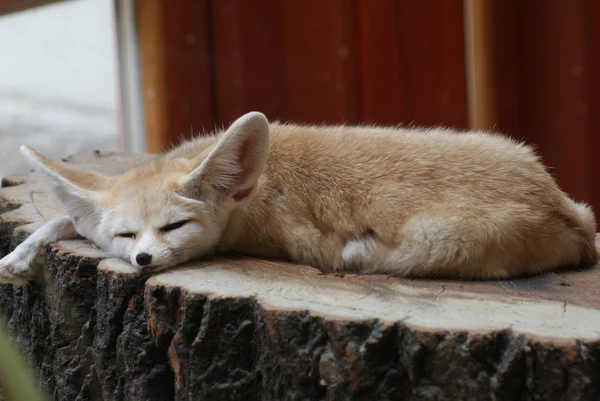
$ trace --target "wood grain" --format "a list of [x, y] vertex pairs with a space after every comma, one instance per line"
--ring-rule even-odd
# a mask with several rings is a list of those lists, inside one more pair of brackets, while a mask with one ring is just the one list
[[388, 0], [377, 1], [357, 0], [358, 35], [362, 114], [363, 121], [381, 124], [411, 124], [423, 126], [442, 125], [464, 128], [468, 126], [463, 7], [463, 2], [455, 0], [443, 2], [428, 0], [419, 2]]
[[295, 1], [256, 0], [251, 2], [242, 0], [204, 1], [177, 0], [167, 3], [155, 0], [138, 1], [141, 59], [149, 150], [154, 152], [194, 131], [210, 130], [215, 125], [226, 125], [247, 111], [260, 110], [271, 119], [304, 123], [358, 123], [436, 125], [440, 124], [463, 128], [468, 127], [462, 4], [460, 0], [439, 3], [433, 0], [418, 2], [387, 0], [372, 2], [363, 0]]
[[493, 0], [468, 0], [464, 2], [465, 14], [465, 28], [467, 80], [469, 112], [469, 128], [487, 130], [493, 129], [497, 121], [496, 110], [495, 70], [496, 63], [493, 42]]
[[396, 1], [396, 13], [398, 29], [396, 40], [401, 52], [405, 83], [410, 101], [409, 117], [417, 125], [431, 126], [440, 125], [461, 128], [468, 127], [464, 31], [463, 1], [455, 0], [440, 2], [433, 0], [424, 1]]
[[160, 152], [170, 145], [178, 143], [182, 139], [191, 137], [195, 133], [212, 130], [214, 125], [213, 110], [213, 96], [211, 64], [210, 21], [208, 17], [208, 1], [175, 0], [167, 2], [160, 0], [138, 0], [136, 4], [139, 30], [140, 56], [146, 132], [149, 152]]
[[597, 2], [585, 0], [565, 2], [558, 0], [540, 1], [494, 0], [493, 5], [494, 23], [493, 44], [496, 55], [496, 79], [498, 114], [497, 129], [519, 139], [535, 144], [547, 164], [552, 167], [553, 174], [563, 189], [576, 199], [588, 202], [598, 211], [600, 204], [595, 177], [598, 169], [595, 154], [597, 139], [597, 129], [598, 81], [597, 66], [599, 13]]
[[211, 18], [213, 22], [214, 59], [216, 111], [215, 119], [220, 124], [228, 125], [246, 112], [258, 110], [275, 119], [284, 117], [286, 108], [284, 100], [283, 83], [283, 54], [284, 46], [282, 34], [281, 2], [277, 0], [262, 0], [249, 2], [242, 0], [226, 0], [213, 3]]
[[309, 0], [300, 2], [282, 2], [281, 14], [283, 43], [283, 69], [284, 73], [283, 92], [287, 112], [286, 119], [292, 119], [297, 122], [318, 123], [356, 123], [360, 121], [359, 112], [359, 97], [356, 64], [357, 60], [355, 33], [356, 9], [353, 0], [333, 0], [325, 2], [318, 0]]
[[166, 47], [162, 22], [163, 4], [162, 0], [140, 0], [138, 8], [142, 12], [137, 12], [137, 29], [139, 40], [140, 71], [144, 114], [144, 120], [146, 144], [146, 152], [157, 153], [168, 147], [169, 143], [169, 133], [167, 101], [166, 73], [165, 68], [165, 55]]

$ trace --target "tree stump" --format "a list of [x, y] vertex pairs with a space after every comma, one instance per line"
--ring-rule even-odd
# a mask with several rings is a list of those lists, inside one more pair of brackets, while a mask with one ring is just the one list
[[[83, 239], [48, 245], [37, 281], [27, 288], [0, 285], [0, 309], [16, 339], [36, 369], [41, 386], [56, 400], [211, 400], [453, 400], [600, 400], [600, 268], [561, 271], [517, 280], [485, 282], [413, 280], [380, 276], [324, 275], [312, 267], [241, 257], [220, 257], [192, 263], [148, 278], [139, 275], [127, 262], [112, 259]], [[0, 192], [0, 242], [3, 253], [10, 250], [45, 221], [61, 214], [30, 176], [4, 178]], [[72, 157], [69, 161], [111, 174], [152, 156], [96, 152]]]

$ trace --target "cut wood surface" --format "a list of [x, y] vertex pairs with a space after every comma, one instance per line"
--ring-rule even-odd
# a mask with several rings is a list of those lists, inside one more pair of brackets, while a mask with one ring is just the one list
[[[566, 270], [517, 280], [484, 282], [413, 280], [381, 276], [325, 275], [310, 267], [243, 257], [224, 256], [196, 262], [150, 277], [143, 277], [128, 263], [110, 257], [83, 239], [57, 243], [47, 247], [43, 267], [35, 283], [25, 288], [0, 285], [0, 308], [23, 351], [34, 364], [42, 386], [57, 400], [492, 400], [600, 400], [600, 268]], [[5, 176], [0, 194], [0, 244], [6, 253], [36, 228], [60, 213], [31, 176]], [[113, 174], [152, 156], [98, 152], [70, 157], [69, 162]]]

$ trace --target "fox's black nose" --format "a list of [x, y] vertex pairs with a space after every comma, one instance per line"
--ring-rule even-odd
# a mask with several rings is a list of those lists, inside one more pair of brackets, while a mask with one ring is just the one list
[[152, 255], [149, 254], [145, 252], [141, 252], [136, 255], [136, 259], [135, 257], [137, 263], [142, 266], [146, 266], [150, 264], [152, 260]]

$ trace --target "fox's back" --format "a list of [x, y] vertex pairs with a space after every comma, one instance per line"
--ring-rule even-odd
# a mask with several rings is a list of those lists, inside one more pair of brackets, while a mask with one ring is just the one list
[[[556, 188], [553, 180], [530, 147], [505, 137], [481, 132], [461, 132], [444, 129], [393, 128], [369, 126], [312, 126], [272, 123], [270, 127], [270, 148], [266, 171], [269, 178], [283, 183], [293, 181], [298, 184], [315, 185], [324, 190], [339, 190], [351, 188], [354, 193], [361, 192], [369, 187], [390, 184], [401, 185], [431, 193], [447, 192], [454, 189], [456, 193], [467, 191], [472, 195], [477, 195], [479, 189], [484, 189], [488, 195], [495, 191], [511, 194], [518, 188], [525, 191], [534, 190], [530, 186]], [[215, 144], [219, 135], [199, 138], [174, 151], [175, 155], [193, 158]], [[309, 188], [299, 187], [298, 191], [303, 193]], [[317, 188], [310, 188], [312, 196]]]
[[401, 196], [402, 206], [398, 209], [409, 210], [417, 204], [461, 200], [466, 203], [483, 202], [489, 205], [492, 201], [523, 202], [523, 196], [539, 195], [539, 201], [563, 195], [531, 148], [502, 136], [483, 133], [466, 133], [440, 129], [415, 129], [341, 126], [321, 127], [272, 124], [270, 151], [265, 176], [295, 192], [308, 203], [316, 198], [325, 203], [355, 200], [362, 203], [375, 197]]

